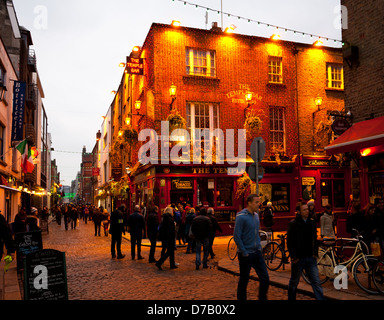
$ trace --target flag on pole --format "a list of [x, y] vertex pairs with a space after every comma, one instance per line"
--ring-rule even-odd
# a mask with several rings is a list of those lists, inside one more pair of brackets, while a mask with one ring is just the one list
[[31, 148], [28, 147], [28, 145], [27, 140], [24, 140], [16, 146], [16, 149], [20, 152], [22, 156], [21, 163], [21, 169], [22, 167], [24, 173], [32, 173], [34, 169], [33, 159], [32, 157]]

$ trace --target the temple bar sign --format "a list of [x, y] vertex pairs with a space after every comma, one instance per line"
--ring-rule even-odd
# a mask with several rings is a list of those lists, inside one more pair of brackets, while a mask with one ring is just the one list
[[127, 57], [127, 62], [126, 67], [128, 74], [143, 75], [144, 73], [144, 60], [143, 58], [139, 58]]

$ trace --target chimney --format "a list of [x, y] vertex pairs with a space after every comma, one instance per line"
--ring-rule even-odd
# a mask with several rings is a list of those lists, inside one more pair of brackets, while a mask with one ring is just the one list
[[212, 22], [212, 26], [211, 31], [221, 31], [221, 29], [222, 28], [218, 27], [218, 22]]

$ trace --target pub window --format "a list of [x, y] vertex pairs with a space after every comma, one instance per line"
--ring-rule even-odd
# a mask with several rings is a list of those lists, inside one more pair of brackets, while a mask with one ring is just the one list
[[[6, 86], [4, 85], [6, 85], [5, 81], [6, 83], [6, 74], [4, 69], [0, 64], [0, 85]], [[5, 91], [4, 94], [3, 99], [6, 100], [6, 95], [7, 91]]]
[[210, 77], [216, 77], [216, 68], [215, 55], [215, 51], [211, 50], [202, 50], [187, 48], [186, 51], [186, 75], [194, 75]]
[[233, 181], [232, 179], [224, 178], [217, 178], [216, 181], [216, 205], [217, 207], [226, 206], [232, 206], [233, 204]]
[[214, 183], [213, 183], [206, 178], [198, 178], [197, 181], [197, 190], [198, 188], [197, 195], [197, 199], [198, 205], [201, 205], [207, 207], [213, 207], [214, 203]]
[[336, 89], [344, 89], [343, 65], [341, 64], [336, 64], [328, 63], [326, 67], [327, 68], [326, 72], [327, 78], [327, 88]]
[[[186, 108], [186, 115], [187, 129], [191, 132], [192, 129], [209, 129], [209, 132], [212, 132], [214, 129], [219, 128], [219, 104], [208, 103], [192, 102], [188, 102]], [[210, 137], [201, 137], [207, 139]]]
[[269, 83], [279, 83], [279, 84], [283, 83], [282, 66], [282, 57], [280, 57], [270, 56], [268, 62], [268, 71]]
[[324, 208], [328, 203], [334, 208], [345, 208], [346, 203], [345, 202], [345, 197], [344, 176], [337, 173], [333, 173], [323, 174], [322, 172], [320, 183], [321, 199], [321, 203]]
[[285, 151], [285, 112], [284, 108], [280, 107], [270, 107], [270, 146], [271, 150], [280, 151]]

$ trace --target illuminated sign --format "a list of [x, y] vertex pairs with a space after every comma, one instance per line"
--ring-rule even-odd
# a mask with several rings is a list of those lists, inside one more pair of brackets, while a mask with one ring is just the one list
[[128, 74], [143, 75], [144, 73], [144, 60], [143, 58], [139, 58], [127, 57], [127, 61], [126, 68]]

